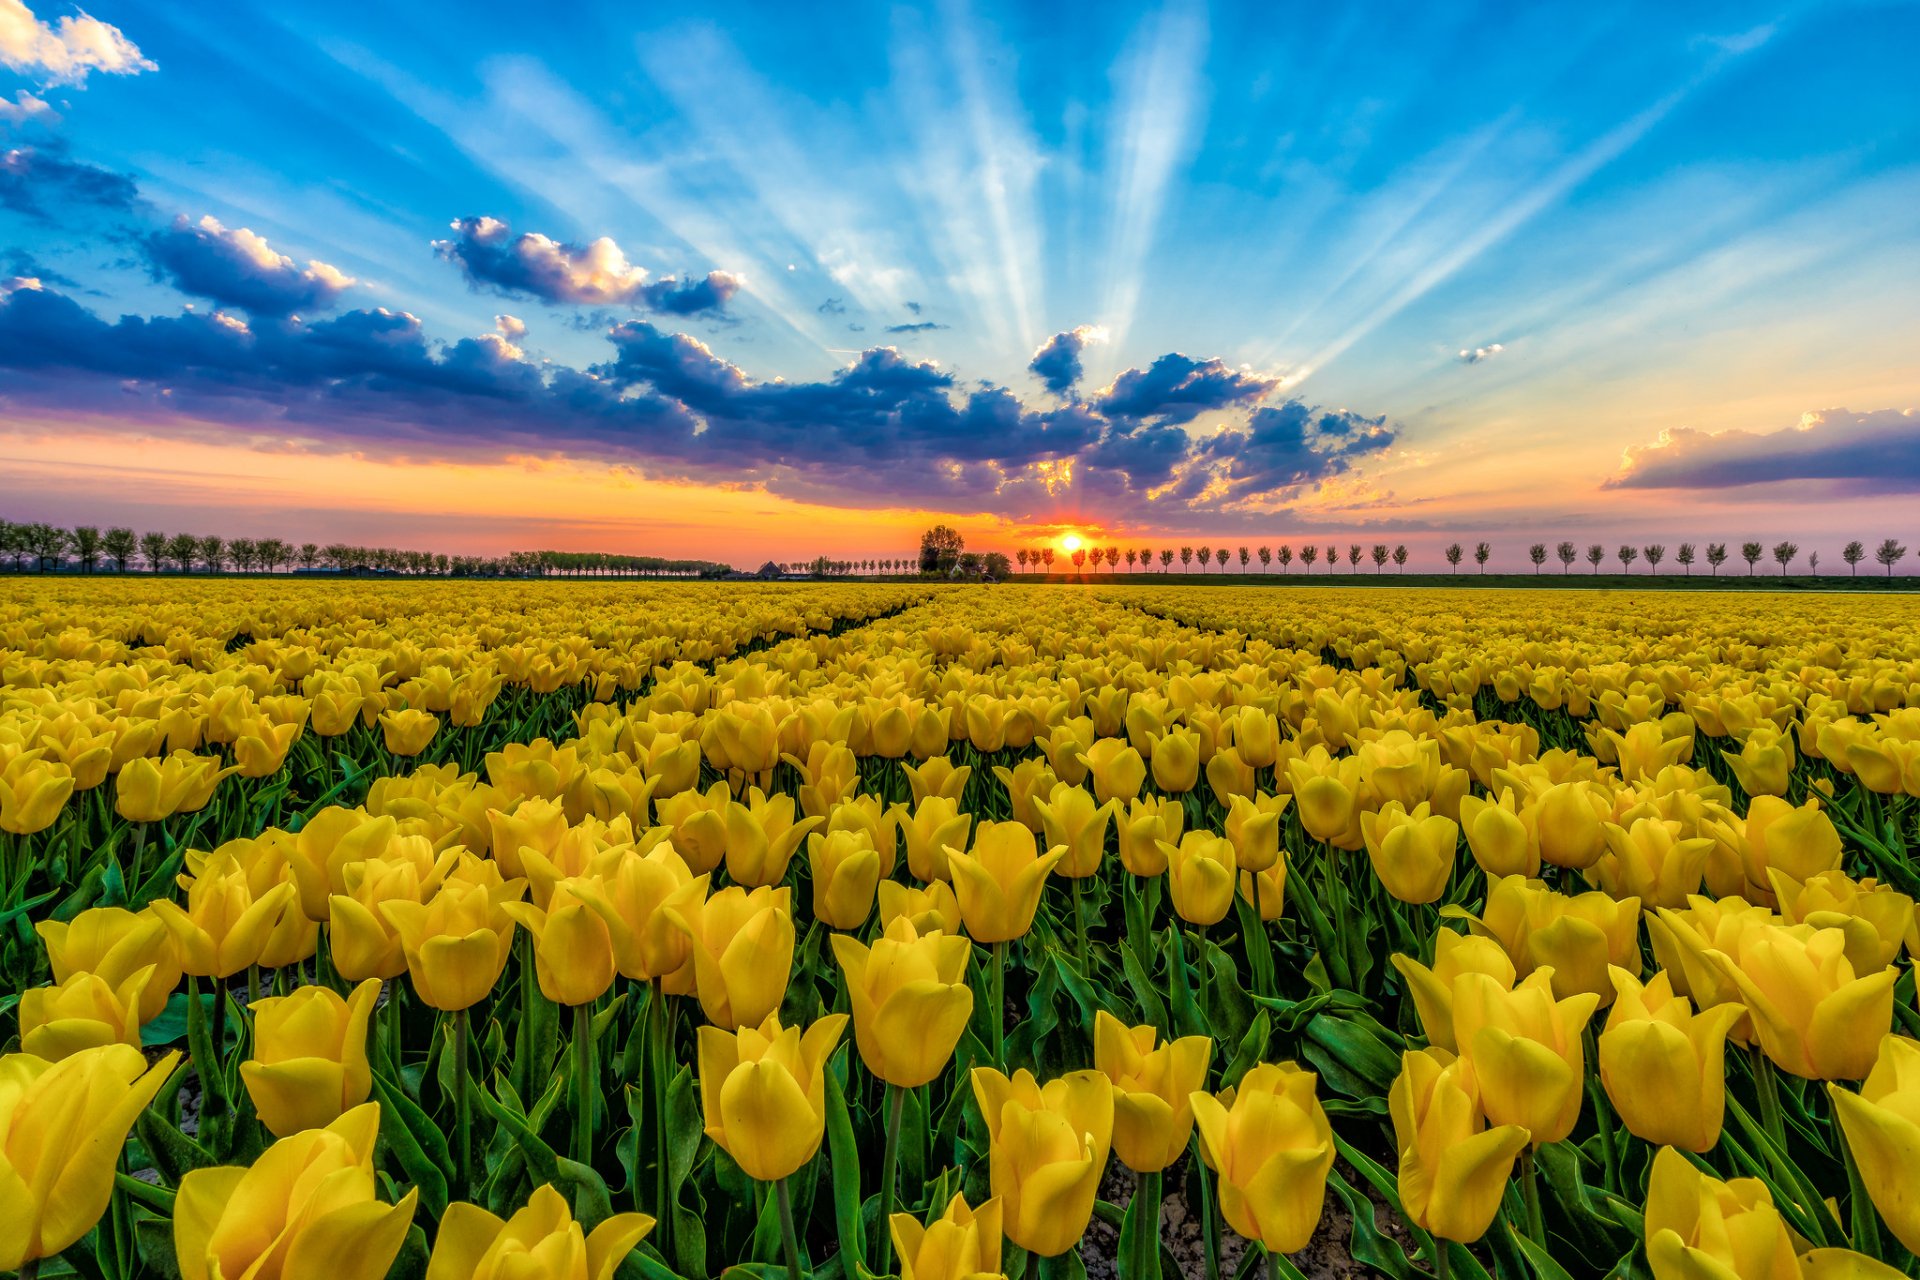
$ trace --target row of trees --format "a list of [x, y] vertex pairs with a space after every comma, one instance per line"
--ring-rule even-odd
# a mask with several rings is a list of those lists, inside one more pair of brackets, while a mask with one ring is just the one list
[[[1769, 553], [1783, 577], [1800, 554], [1799, 544], [1784, 539], [1768, 549], [1758, 540], [1741, 543], [1739, 557], [1746, 562], [1751, 577]], [[1697, 560], [1703, 558], [1715, 577], [1730, 557], [1727, 543], [1708, 543], [1702, 558], [1695, 543], [1683, 542], [1675, 548], [1674, 559], [1688, 576]], [[1614, 551], [1624, 573], [1632, 573], [1635, 561], [1644, 557], [1650, 573], [1656, 574], [1668, 551], [1664, 543], [1642, 545], [1622, 544]], [[1894, 567], [1905, 557], [1909, 548], [1890, 537], [1882, 541], [1872, 554], [1890, 578]], [[1856, 577], [1859, 564], [1869, 556], [1865, 544], [1857, 540], [1847, 543], [1840, 556]], [[1570, 573], [1580, 554], [1574, 542], [1562, 540], [1553, 551], [1563, 566], [1563, 573]], [[1597, 575], [1608, 554], [1604, 544], [1594, 543], [1585, 547], [1585, 558]], [[1537, 574], [1548, 559], [1547, 544], [1535, 543], [1529, 547], [1529, 558]], [[1446, 558], [1456, 571], [1464, 553], [1460, 543], [1447, 547]], [[1482, 542], [1475, 547], [1474, 556], [1482, 571], [1490, 554], [1489, 544]], [[1813, 551], [1807, 558], [1809, 572], [1819, 574], [1820, 552]]]
[[669, 575], [714, 576], [728, 571], [728, 566], [712, 561], [586, 552], [524, 551], [497, 557], [459, 556], [408, 549], [308, 542], [296, 545], [277, 538], [253, 539], [152, 531], [137, 535], [132, 528], [83, 526], [67, 529], [41, 522], [16, 523], [0, 520], [0, 561], [9, 561], [14, 572], [50, 572], [70, 566], [89, 574], [105, 569], [121, 573], [142, 569], [152, 572], [273, 573], [288, 570], [367, 571], [420, 576]]

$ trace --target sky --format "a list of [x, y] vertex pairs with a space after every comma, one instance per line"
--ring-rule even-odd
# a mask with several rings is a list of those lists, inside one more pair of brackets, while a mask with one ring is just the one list
[[1496, 567], [1523, 565], [1528, 542], [1795, 539], [1835, 563], [1846, 539], [1920, 534], [1920, 93], [1912, 86], [1920, 4], [1090, 4], [600, 5], [182, 4], [0, 0], [0, 518], [395, 545], [483, 555], [536, 546], [759, 561], [910, 554], [929, 523], [947, 521], [983, 550], [1086, 540], [1132, 546], [1406, 541], [1418, 565], [1461, 537], [1493, 542]]

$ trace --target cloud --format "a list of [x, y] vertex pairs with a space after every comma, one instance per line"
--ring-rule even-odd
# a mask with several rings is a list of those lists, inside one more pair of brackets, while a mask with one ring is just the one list
[[1805, 413], [1795, 426], [1769, 432], [1734, 430], [1714, 434], [1686, 428], [1662, 432], [1654, 444], [1628, 449], [1621, 470], [1603, 484], [1607, 488], [1681, 489], [1724, 489], [1786, 481], [1829, 481], [1860, 491], [1897, 492], [1920, 491], [1920, 411], [1887, 409], [1858, 413], [1843, 408]]
[[841, 315], [846, 313], [847, 308], [844, 302], [838, 297], [828, 297], [816, 307], [816, 313], [824, 315]]
[[916, 301], [906, 301], [904, 305], [911, 313], [917, 316], [921, 314], [923, 309], [922, 304]]
[[517, 340], [525, 335], [527, 331], [527, 327], [524, 321], [517, 317], [506, 314], [499, 314], [494, 317], [496, 329], [500, 335], [511, 341]]
[[1398, 434], [1382, 416], [1366, 417], [1347, 410], [1312, 408], [1298, 400], [1257, 408], [1242, 428], [1223, 430], [1205, 438], [1196, 448], [1197, 459], [1212, 466], [1217, 500], [1223, 503], [1293, 489], [1329, 479], [1350, 470], [1354, 460], [1390, 448]]
[[1161, 425], [1177, 425], [1190, 422], [1204, 413], [1250, 405], [1277, 387], [1280, 380], [1265, 378], [1247, 371], [1230, 369], [1221, 359], [1196, 360], [1179, 353], [1169, 353], [1158, 358], [1147, 370], [1129, 369], [1094, 397], [1095, 406], [1108, 417], [1131, 422], [1154, 421]]
[[129, 75], [158, 69], [119, 29], [83, 13], [61, 16], [55, 25], [40, 21], [22, 0], [0, 0], [0, 63], [19, 73], [39, 76], [51, 83], [83, 84], [91, 72]]
[[559, 242], [539, 233], [515, 234], [504, 220], [484, 216], [460, 218], [451, 224], [455, 237], [432, 242], [438, 254], [459, 266], [471, 287], [558, 304], [641, 307], [678, 316], [721, 311], [742, 285], [741, 277], [719, 270], [685, 282], [671, 275], [650, 283], [646, 269], [632, 265], [614, 239], [604, 236], [586, 245]]
[[884, 331], [889, 334], [906, 335], [946, 330], [951, 327], [943, 323], [930, 322], [912, 323], [887, 326]]
[[1490, 345], [1459, 350], [1457, 358], [1460, 362], [1471, 365], [1485, 362], [1502, 353], [1505, 349], [1502, 343], [1494, 343]]
[[25, 250], [12, 248], [0, 252], [0, 275], [20, 279], [32, 279], [43, 285], [51, 285], [69, 289], [78, 287], [74, 280], [41, 262]]
[[17, 91], [13, 102], [0, 97], [0, 124], [19, 126], [38, 120], [42, 123], [51, 124], [57, 120], [48, 103], [23, 89]]
[[58, 221], [67, 208], [76, 207], [128, 212], [139, 204], [138, 188], [130, 178], [68, 158], [63, 146], [23, 147], [0, 152], [0, 207], [43, 221]]
[[1078, 383], [1084, 372], [1080, 356], [1087, 346], [1106, 340], [1106, 331], [1101, 327], [1082, 325], [1070, 330], [1056, 334], [1035, 353], [1027, 368], [1038, 377], [1048, 390], [1059, 395], [1065, 395]]
[[355, 280], [329, 264], [311, 259], [303, 270], [293, 259], [274, 250], [265, 239], [246, 228], [228, 229], [209, 214], [193, 224], [182, 214], [166, 229], [149, 234], [142, 243], [155, 278], [166, 280], [181, 291], [245, 310], [256, 316], [285, 316], [299, 311], [328, 309]]

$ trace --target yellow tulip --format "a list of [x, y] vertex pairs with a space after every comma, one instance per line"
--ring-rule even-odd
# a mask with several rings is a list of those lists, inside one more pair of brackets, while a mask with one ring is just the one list
[[1595, 864], [1595, 873], [1603, 890], [1617, 899], [1636, 897], [1648, 906], [1675, 908], [1683, 906], [1689, 896], [1698, 892], [1714, 842], [1705, 838], [1682, 838], [1678, 821], [1639, 818], [1628, 827], [1609, 822], [1602, 827], [1608, 850]]
[[1041, 817], [1034, 806], [1035, 800], [1048, 796], [1058, 781], [1043, 759], [1028, 759], [1010, 769], [999, 765], [993, 767], [994, 774], [1009, 795], [1011, 818], [1038, 834], [1042, 829]]
[[546, 907], [515, 900], [504, 904], [505, 913], [532, 933], [536, 975], [541, 994], [558, 1005], [575, 1006], [592, 1004], [610, 988], [616, 973], [614, 943], [607, 920], [587, 899], [601, 894], [603, 887], [595, 880], [588, 880], [585, 894], [579, 891], [582, 879], [569, 877], [556, 882]]
[[1654, 778], [1664, 767], [1692, 758], [1694, 746], [1690, 723], [1685, 734], [1669, 734], [1669, 730], [1678, 727], [1661, 720], [1646, 720], [1632, 725], [1623, 733], [1610, 728], [1601, 728], [1600, 732], [1611, 745], [1622, 778], [1631, 784]]
[[708, 876], [693, 874], [672, 843], [660, 843], [643, 854], [630, 850], [612, 860], [609, 873], [577, 881], [572, 891], [600, 916], [608, 930], [617, 969], [622, 976], [641, 982], [672, 977], [690, 969], [691, 941], [686, 932], [674, 925], [672, 912], [684, 912], [692, 902], [704, 900], [708, 892]]
[[1872, 879], [1855, 881], [1839, 870], [1821, 872], [1802, 883], [1775, 869], [1769, 874], [1784, 921], [1791, 924], [1808, 924], [1818, 928], [1839, 928], [1847, 935], [1847, 956], [1857, 972], [1876, 971], [1894, 963], [1916, 925], [1914, 899]]
[[1655, 1280], [1700, 1280], [1704, 1277], [1759, 1277], [1768, 1280], [1796, 1280], [1801, 1274], [1793, 1237], [1763, 1182], [1753, 1177], [1722, 1181], [1700, 1171], [1676, 1149], [1662, 1146], [1653, 1158], [1644, 1217], [1645, 1248]]
[[1550, 971], [1542, 968], [1509, 990], [1485, 973], [1466, 973], [1456, 980], [1453, 990], [1454, 1037], [1479, 1082], [1487, 1117], [1497, 1124], [1514, 1124], [1529, 1130], [1536, 1145], [1559, 1141], [1570, 1134], [1580, 1115], [1585, 1068], [1582, 1032], [1599, 1002], [1596, 994], [1582, 993], [1555, 1000]]
[[1489, 888], [1483, 916], [1475, 918], [1451, 906], [1442, 908], [1442, 914], [1465, 916], [1474, 932], [1499, 940], [1523, 977], [1542, 967], [1551, 969], [1555, 996], [1589, 993], [1598, 997], [1603, 1007], [1614, 998], [1607, 966], [1616, 964], [1636, 974], [1641, 970], [1638, 937], [1640, 906], [1637, 898], [1616, 899], [1597, 891], [1571, 897], [1553, 892], [1542, 883], [1515, 876], [1495, 881]]
[[1504, 989], [1511, 989], [1518, 977], [1514, 963], [1501, 945], [1489, 938], [1442, 928], [1435, 933], [1435, 959], [1431, 969], [1406, 955], [1396, 954], [1389, 958], [1406, 983], [1425, 1034], [1431, 1044], [1454, 1054], [1460, 1050], [1454, 1034], [1454, 991], [1457, 980], [1464, 974], [1478, 973], [1490, 976]]
[[1256, 873], [1241, 869], [1238, 878], [1238, 895], [1255, 908], [1259, 919], [1269, 922], [1280, 919], [1284, 913], [1287, 867], [1284, 860], [1279, 860], [1265, 870]]
[[1184, 809], [1176, 799], [1133, 799], [1118, 822], [1118, 844], [1121, 861], [1131, 875], [1152, 878], [1165, 874], [1168, 860], [1159, 847], [1161, 841], [1177, 844], [1183, 833]]
[[791, 859], [809, 833], [826, 822], [823, 815], [806, 816], [795, 822], [794, 798], [783, 793], [769, 798], [757, 787], [749, 789], [747, 805], [729, 804], [724, 813], [727, 834], [726, 859], [728, 874], [738, 884], [751, 888], [778, 884], [784, 878]]
[[0, 769], [0, 830], [15, 835], [33, 835], [48, 828], [57, 820], [75, 787], [75, 777], [66, 765], [38, 758], [37, 753], [23, 753]]
[[920, 934], [906, 917], [896, 917], [870, 949], [846, 933], [829, 936], [835, 957], [845, 975], [857, 1045], [863, 1060], [876, 1079], [912, 1089], [937, 1077], [948, 1063], [972, 1013], [974, 997], [965, 975], [972, 948], [966, 938], [938, 933]]
[[218, 758], [180, 750], [159, 760], [143, 757], [129, 761], [116, 777], [115, 811], [123, 818], [137, 822], [157, 822], [177, 814], [196, 812], [205, 807], [219, 781], [238, 771], [238, 765], [221, 769]]
[[181, 1280], [218, 1280], [222, 1277], [276, 1276], [283, 1280], [381, 1280], [392, 1265], [411, 1223], [418, 1192], [412, 1189], [392, 1207], [378, 1203], [374, 1156], [380, 1117], [378, 1104], [367, 1103], [350, 1110], [324, 1128], [306, 1130], [280, 1139], [248, 1168], [216, 1167], [190, 1171], [181, 1181], [175, 1203], [173, 1234]]
[[1463, 796], [1460, 803], [1460, 824], [1475, 863], [1492, 879], [1514, 875], [1537, 877], [1541, 863], [1540, 843], [1535, 828], [1534, 810], [1522, 807], [1511, 789], [1502, 788], [1496, 799], [1491, 800], [1471, 795]]
[[1414, 1224], [1443, 1239], [1470, 1245], [1484, 1235], [1499, 1209], [1515, 1159], [1532, 1139], [1527, 1129], [1510, 1123], [1488, 1128], [1470, 1063], [1439, 1047], [1403, 1053], [1401, 1070], [1387, 1096], [1398, 1149], [1398, 1188], [1402, 1206]]
[[1168, 887], [1175, 913], [1184, 921], [1208, 927], [1221, 921], [1231, 909], [1235, 891], [1237, 870], [1233, 845], [1228, 839], [1205, 830], [1196, 830], [1184, 833], [1178, 845], [1162, 841], [1160, 848], [1168, 863]]
[[358, 984], [347, 998], [324, 986], [303, 986], [287, 997], [264, 998], [253, 1003], [254, 1047], [252, 1059], [241, 1064], [240, 1074], [263, 1125], [278, 1137], [330, 1125], [370, 1096], [372, 1079], [367, 1050], [368, 1025], [382, 983], [370, 977]]
[[1288, 775], [1302, 827], [1315, 839], [1351, 851], [1363, 847], [1364, 838], [1359, 825], [1360, 803], [1360, 764], [1354, 757], [1331, 758], [1323, 747], [1315, 747], [1305, 756], [1288, 761]]
[[[345, 864], [342, 875], [346, 892], [329, 896], [329, 937], [334, 968], [346, 980], [393, 979], [406, 971], [406, 956], [398, 934], [378, 908], [383, 901], [425, 902], [463, 858], [473, 861], [463, 848], [455, 847], [436, 858], [425, 838], [403, 837], [391, 841], [385, 855]], [[497, 864], [483, 864], [498, 878]]]
[[225, 848], [207, 856], [195, 875], [181, 877], [188, 892], [185, 908], [167, 899], [155, 899], [150, 908], [172, 934], [185, 974], [225, 979], [259, 962], [282, 913], [297, 909], [295, 885], [283, 881], [256, 898], [245, 870]]
[[1107, 830], [1119, 802], [1113, 800], [1097, 804], [1090, 793], [1078, 786], [1059, 781], [1052, 789], [1048, 798], [1033, 800], [1034, 809], [1040, 818], [1045, 839], [1049, 847], [1064, 846], [1068, 852], [1055, 869], [1062, 877], [1081, 879], [1097, 875], [1103, 858]]
[[969, 1206], [963, 1193], [956, 1193], [939, 1218], [924, 1226], [909, 1213], [895, 1213], [888, 1223], [900, 1264], [900, 1280], [960, 1280], [995, 1275], [1001, 1272], [1003, 1233], [1002, 1201], [993, 1197], [976, 1208]]
[[872, 913], [882, 873], [879, 855], [867, 833], [842, 830], [812, 835], [808, 840], [810, 876], [813, 888], [813, 915], [830, 929], [859, 930]]
[[1102, 736], [1080, 755], [1080, 762], [1094, 779], [1094, 794], [1101, 803], [1112, 801], [1127, 803], [1136, 800], [1147, 775], [1147, 766], [1140, 753], [1123, 739]]
[[1607, 848], [1602, 823], [1612, 816], [1612, 806], [1607, 791], [1590, 781], [1576, 779], [1554, 784], [1544, 789], [1530, 807], [1541, 859], [1556, 866], [1579, 870], [1592, 866]]
[[686, 789], [662, 799], [656, 805], [656, 816], [661, 826], [668, 830], [674, 846], [694, 875], [708, 874], [718, 868], [725, 856], [728, 842], [725, 815], [732, 803], [728, 784], [717, 781], [706, 793]]
[[1920, 1042], [1890, 1034], [1881, 1039], [1873, 1065], [1858, 1094], [1831, 1084], [1827, 1090], [1866, 1192], [1895, 1236], [1910, 1250], [1920, 1249], [1920, 1200], [1914, 1195], [1914, 1171], [1920, 1168]]
[[960, 812], [957, 799], [933, 794], [921, 801], [909, 813], [904, 805], [896, 805], [891, 812], [901, 841], [905, 844], [908, 867], [914, 877], [923, 882], [945, 881], [951, 878], [946, 859], [946, 847], [951, 846], [964, 849], [972, 826], [973, 815]]
[[141, 969], [153, 970], [140, 992], [137, 1015], [141, 1025], [158, 1017], [178, 985], [183, 969], [166, 925], [149, 909], [138, 913], [111, 906], [80, 911], [70, 922], [47, 920], [34, 925], [46, 948], [55, 982], [63, 983], [80, 974], [93, 974], [117, 989]]
[[1736, 956], [1714, 951], [1707, 956], [1742, 993], [1762, 1050], [1779, 1068], [1802, 1078], [1824, 1080], [1860, 1080], [1870, 1072], [1878, 1044], [1891, 1025], [1897, 971], [1890, 968], [1858, 975], [1847, 958], [1844, 930], [1770, 924], [1741, 934]]
[[383, 712], [378, 717], [386, 749], [395, 756], [414, 757], [424, 751], [437, 733], [440, 721], [430, 711], [404, 708]]
[[1453, 820], [1432, 812], [1425, 802], [1407, 812], [1398, 801], [1390, 801], [1377, 812], [1362, 812], [1360, 822], [1364, 841], [1377, 878], [1393, 898], [1415, 905], [1433, 902], [1443, 895], [1456, 862], [1459, 828]]
[[1113, 1089], [1113, 1147], [1121, 1162], [1139, 1173], [1158, 1173], [1173, 1163], [1186, 1148], [1194, 1123], [1191, 1095], [1203, 1088], [1212, 1054], [1210, 1038], [1190, 1035], [1155, 1048], [1157, 1033], [1151, 1025], [1130, 1028], [1101, 1009], [1096, 1014], [1094, 1032], [1095, 1067], [1110, 1079]]
[[1006, 1237], [1028, 1252], [1052, 1258], [1074, 1247], [1086, 1230], [1109, 1153], [1114, 1124], [1113, 1090], [1108, 1077], [1097, 1071], [1075, 1071], [1042, 1085], [1024, 1068], [1010, 1077], [984, 1066], [971, 1071], [971, 1085], [989, 1135], [991, 1192], [1003, 1204]]
[[21, 992], [17, 1007], [22, 1051], [47, 1061], [57, 1061], [89, 1048], [117, 1043], [140, 1047], [140, 1010], [144, 989], [154, 976], [152, 965], [127, 976], [117, 987], [98, 975], [80, 972], [53, 986], [33, 987]]
[[1656, 963], [1667, 973], [1674, 993], [1690, 998], [1699, 1009], [1730, 1003], [1743, 1012], [1729, 1034], [1738, 1044], [1751, 1042], [1752, 1028], [1739, 987], [1710, 955], [1716, 951], [1738, 955], [1741, 935], [1752, 929], [1766, 927], [1777, 919], [1768, 909], [1736, 898], [1714, 900], [1698, 896], [1691, 898], [1684, 912], [1661, 908], [1647, 917], [1648, 933]]
[[825, 1130], [824, 1084], [827, 1061], [841, 1038], [848, 1018], [840, 1013], [822, 1017], [803, 1033], [799, 1027], [782, 1027], [777, 1014], [769, 1012], [758, 1026], [744, 1025], [734, 1032], [707, 1025], [698, 1030], [699, 1077], [706, 1134], [752, 1178], [773, 1183], [797, 1171], [817, 1152]]
[[907, 919], [918, 933], [939, 932], [958, 934], [963, 927], [957, 899], [950, 884], [938, 879], [919, 889], [893, 881], [883, 881], [878, 888], [878, 915], [882, 932], [897, 919]]
[[1091, 717], [1081, 716], [1050, 726], [1048, 732], [1036, 739], [1058, 780], [1078, 787], [1085, 783], [1089, 772], [1083, 756], [1097, 738]]
[[1903, 794], [1920, 797], [1920, 740], [1904, 741], [1887, 736], [1866, 735], [1849, 742], [1844, 749], [1844, 759], [1849, 769], [1870, 792], [1889, 796]]
[[1745, 821], [1747, 858], [1746, 871], [1750, 884], [1763, 893], [1770, 889], [1769, 871], [1777, 870], [1801, 882], [1842, 866], [1843, 854], [1842, 842], [1830, 818], [1823, 811], [1818, 800], [1812, 798], [1797, 808], [1772, 795], [1761, 795], [1752, 800]]
[[486, 816], [490, 833], [489, 849], [509, 878], [523, 878], [528, 875], [523, 854], [526, 849], [551, 858], [565, 838], [570, 824], [563, 803], [539, 795], [514, 801], [501, 800], [501, 808], [490, 808]]
[[947, 853], [956, 896], [969, 937], [985, 945], [1024, 937], [1031, 928], [1047, 876], [1067, 852], [1063, 846], [1039, 854], [1033, 832], [1019, 822], [980, 822], [972, 851], [968, 854], [948, 846]]
[[1331, 1127], [1316, 1095], [1317, 1077], [1291, 1063], [1255, 1065], [1234, 1088], [1217, 1097], [1198, 1091], [1191, 1096], [1203, 1154], [1218, 1176], [1221, 1214], [1236, 1233], [1274, 1252], [1293, 1253], [1305, 1248], [1321, 1218], [1327, 1178], [1335, 1156]]
[[1285, 794], [1275, 795], [1259, 794], [1251, 797], [1239, 795], [1233, 796], [1223, 824], [1224, 833], [1234, 846], [1237, 864], [1243, 872], [1262, 872], [1275, 865], [1281, 858], [1280, 832], [1282, 815], [1293, 797]]
[[149, 1068], [139, 1050], [122, 1043], [89, 1048], [53, 1063], [25, 1053], [0, 1056], [0, 1204], [6, 1207], [0, 1222], [0, 1270], [18, 1270], [25, 1264], [56, 1255], [81, 1239], [104, 1215], [113, 1189], [117, 1163], [131, 1127], [172, 1073], [181, 1056], [174, 1051]]
[[1725, 1109], [1724, 1055], [1727, 1033], [1744, 1014], [1737, 1005], [1718, 1005], [1696, 1014], [1685, 997], [1674, 995], [1668, 975], [1661, 972], [1645, 985], [1623, 969], [1610, 971], [1618, 994], [1598, 1041], [1598, 1068], [1603, 1086], [1629, 1132], [1648, 1142], [1703, 1153], [1718, 1143]]
[[450, 875], [428, 901], [386, 900], [377, 906], [400, 939], [414, 991], [427, 1006], [451, 1013], [470, 1008], [492, 992], [511, 953], [514, 921], [505, 908], [507, 902], [517, 901], [525, 885], [520, 878], [486, 883]]
[[1732, 770], [1743, 791], [1752, 797], [1785, 795], [1795, 762], [1793, 738], [1769, 726], [1755, 728], [1748, 736], [1739, 753], [1721, 751], [1721, 756]]
[[233, 742], [233, 751], [239, 776], [250, 778], [270, 777], [279, 771], [300, 731], [298, 724], [276, 724], [263, 716], [256, 716], [244, 724], [239, 735]]
[[1225, 805], [1235, 798], [1252, 797], [1257, 787], [1255, 769], [1243, 760], [1236, 748], [1230, 746], [1219, 749], [1206, 761], [1205, 773], [1209, 786], [1218, 802]]
[[697, 994], [708, 1021], [721, 1028], [752, 1027], [762, 1022], [780, 1006], [790, 979], [795, 932], [791, 912], [789, 887], [746, 889], [735, 885], [708, 896], [662, 908], [690, 940]]
[[1233, 741], [1242, 759], [1256, 770], [1274, 766], [1278, 758], [1281, 740], [1277, 717], [1270, 711], [1257, 706], [1243, 705], [1234, 710], [1229, 721], [1232, 726]]
[[962, 798], [971, 773], [971, 766], [954, 766], [945, 755], [927, 757], [919, 767], [903, 764], [902, 768], [908, 776], [912, 796], [916, 806], [931, 796], [939, 795], [957, 801]]
[[1200, 766], [1200, 736], [1191, 729], [1171, 728], [1153, 740], [1149, 765], [1156, 786], [1163, 792], [1180, 793], [1190, 792], [1197, 783]]
[[451, 1203], [440, 1224], [426, 1271], [426, 1280], [611, 1280], [625, 1259], [656, 1224], [650, 1216], [632, 1212], [609, 1215], [589, 1234], [574, 1220], [564, 1197], [551, 1185], [535, 1187], [526, 1204], [505, 1221], [479, 1206], [463, 1202]]
[[291, 862], [294, 881], [298, 887], [301, 910], [309, 920], [327, 921], [331, 914], [330, 897], [346, 892], [346, 869], [355, 863], [385, 855], [398, 835], [398, 820], [392, 816], [373, 816], [363, 809], [328, 806], [308, 820], [296, 836]]
[[847, 832], [858, 834], [869, 840], [879, 857], [880, 878], [884, 880], [891, 877], [899, 859], [898, 821], [899, 805], [890, 811], [884, 808], [879, 798], [871, 795], [857, 795], [831, 808], [823, 829], [824, 833]]

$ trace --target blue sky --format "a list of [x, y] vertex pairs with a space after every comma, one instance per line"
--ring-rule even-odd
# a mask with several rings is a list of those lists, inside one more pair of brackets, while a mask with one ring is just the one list
[[[1393, 527], [1417, 535], [1521, 528], [1667, 533], [1676, 502], [1815, 537], [1898, 512], [1920, 482], [1920, 418], [1920, 97], [1910, 85], [1920, 6], [992, 5], [703, 6], [699, 15], [630, 6], [99, 4], [86, 11], [138, 53], [78, 75], [16, 43], [0, 71], [1, 118], [17, 186], [0, 188], [0, 274], [40, 280], [0, 301], [31, 332], [124, 346], [117, 318], [222, 314], [248, 331], [240, 348], [183, 347], [181, 374], [40, 350], [0, 371], [8, 458], [39, 465], [32, 491], [0, 496], [68, 514], [86, 490], [58, 480], [74, 428], [217, 450], [485, 467], [543, 460], [589, 490], [596, 465], [690, 501], [720, 482], [756, 491], [768, 522], [823, 507], [889, 521], [941, 510], [1010, 533], [1028, 527], [1187, 532]], [[353, 317], [383, 309], [412, 316], [418, 367], [397, 375], [360, 362], [323, 375], [269, 340], [340, 347]], [[496, 408], [477, 435], [443, 385], [462, 338], [489, 380], [457, 389]], [[1037, 350], [1078, 327], [1079, 378], [1051, 386], [1028, 368]], [[551, 379], [595, 368], [619, 406], [558, 408]], [[229, 251], [244, 227], [291, 268], [236, 283]], [[53, 179], [52, 161], [130, 181], [134, 191]], [[591, 242], [617, 244], [612, 280], [578, 275]], [[75, 9], [35, 0], [29, 20], [56, 34]]]

